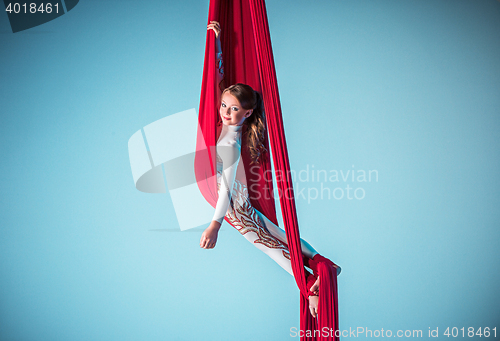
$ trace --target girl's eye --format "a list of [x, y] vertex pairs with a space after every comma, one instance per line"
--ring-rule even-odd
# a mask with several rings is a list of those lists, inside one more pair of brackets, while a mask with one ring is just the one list
[[238, 108], [236, 107], [231, 108], [235, 111], [238, 111]]
[[222, 102], [222, 107], [226, 107], [227, 106], [223, 103]]

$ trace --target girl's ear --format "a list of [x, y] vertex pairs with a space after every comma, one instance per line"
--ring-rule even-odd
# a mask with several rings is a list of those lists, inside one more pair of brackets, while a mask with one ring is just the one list
[[249, 110], [249, 112], [246, 112], [248, 113], [244, 116], [247, 118], [252, 114], [253, 110]]

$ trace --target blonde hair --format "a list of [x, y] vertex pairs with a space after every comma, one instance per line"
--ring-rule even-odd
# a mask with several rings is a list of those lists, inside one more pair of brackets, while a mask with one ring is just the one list
[[262, 98], [260, 94], [247, 84], [238, 83], [227, 88], [223, 91], [222, 95], [227, 92], [234, 96], [239, 102], [243, 109], [248, 110], [252, 109], [252, 114], [247, 118], [245, 119], [243, 124], [247, 126], [245, 136], [242, 137], [246, 139], [252, 161], [251, 164], [258, 164], [263, 153], [267, 151], [264, 144], [266, 133], [266, 124]]

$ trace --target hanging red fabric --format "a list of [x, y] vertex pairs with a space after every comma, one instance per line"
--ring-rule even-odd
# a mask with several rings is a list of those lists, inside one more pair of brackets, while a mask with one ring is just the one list
[[[335, 264], [320, 255], [315, 256], [313, 260], [306, 259], [306, 265], [315, 271], [320, 279], [318, 318], [314, 320], [308, 309], [308, 295], [293, 190], [276, 75], [264, 0], [210, 0], [208, 22], [217, 21], [221, 24], [222, 32], [221, 42], [224, 61], [224, 72], [225, 84], [246, 83], [261, 93], [263, 98], [270, 144], [276, 173], [283, 176], [277, 177], [278, 191], [294, 277], [301, 293], [300, 306], [300, 318], [301, 340], [313, 341], [320, 340], [339, 340], [335, 333], [338, 328], [338, 310], [337, 273]], [[204, 68], [199, 113], [200, 130], [197, 142], [197, 150], [195, 160], [195, 173], [199, 189], [209, 203], [215, 206], [217, 199], [217, 190], [215, 172], [215, 152], [220, 92], [217, 82], [215, 36], [207, 33]], [[251, 204], [277, 226], [276, 210], [274, 201], [272, 180], [265, 174], [270, 174], [271, 164], [270, 157], [267, 153], [258, 166], [250, 166], [250, 156], [247, 149], [242, 145], [242, 158], [245, 168]], [[269, 140], [264, 143], [268, 149]]]

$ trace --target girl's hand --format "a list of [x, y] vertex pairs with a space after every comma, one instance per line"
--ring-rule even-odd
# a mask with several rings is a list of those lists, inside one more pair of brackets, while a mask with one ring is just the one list
[[208, 30], [212, 29], [215, 33], [217, 39], [218, 38], [221, 31], [220, 25], [219, 22], [215, 21], [210, 21], [210, 24], [207, 25], [207, 30]]
[[212, 249], [215, 247], [217, 240], [218, 234], [221, 224], [216, 221], [212, 221], [208, 228], [204, 231], [201, 237], [200, 242], [200, 247], [206, 249]]

